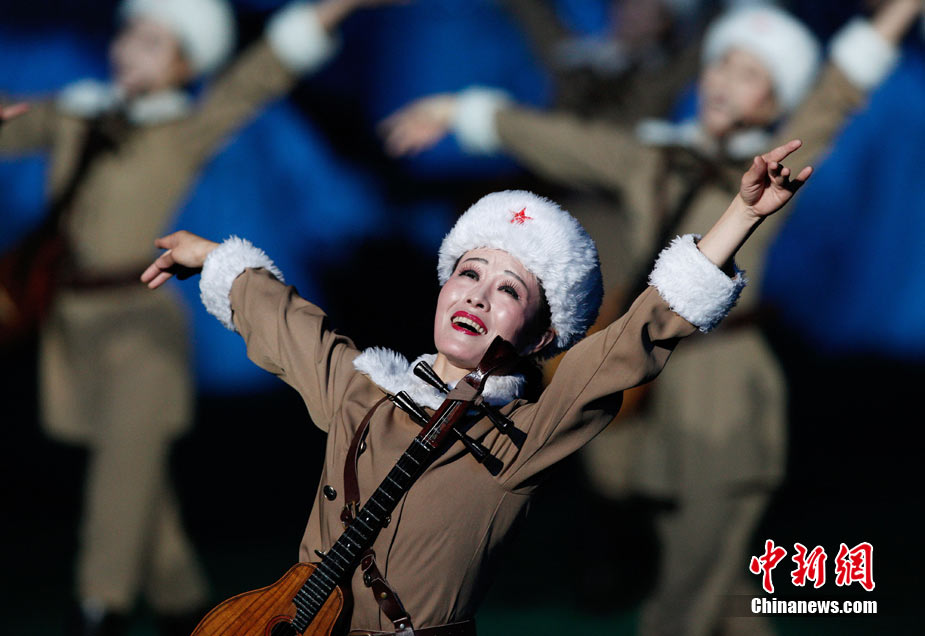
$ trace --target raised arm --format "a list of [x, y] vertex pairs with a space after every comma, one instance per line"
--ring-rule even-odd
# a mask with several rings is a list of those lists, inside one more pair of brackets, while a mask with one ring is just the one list
[[293, 2], [276, 12], [268, 21], [264, 36], [246, 50], [209, 86], [197, 112], [190, 120], [185, 150], [200, 160], [207, 158], [225, 137], [252, 118], [266, 104], [288, 92], [301, 78], [317, 70], [333, 56], [337, 48], [336, 31], [343, 21], [359, 9], [380, 5], [397, 4], [401, 0], [322, 0], [316, 3]]
[[431, 95], [412, 102], [385, 119], [380, 126], [387, 152], [394, 156], [413, 155], [428, 149], [450, 134], [454, 134], [461, 147], [471, 154], [492, 154], [502, 152], [510, 155], [527, 168], [546, 178], [572, 186], [599, 187], [618, 190], [642, 177], [639, 171], [651, 169], [655, 152], [639, 143], [631, 133], [608, 122], [588, 120], [566, 114], [543, 112], [514, 104], [503, 91], [479, 87], [472, 87], [461, 92]]
[[264, 252], [243, 239], [231, 238], [220, 244], [183, 231], [156, 239], [156, 246], [167, 249], [142, 275], [142, 281], [153, 289], [160, 286], [174, 274], [183, 277], [201, 272], [200, 293], [205, 308], [226, 327], [239, 333], [246, 343], [248, 357], [259, 366], [294, 387], [302, 395], [314, 423], [323, 430], [327, 431], [352, 381], [357, 375], [351, 362], [358, 353], [352, 342], [328, 328], [326, 316], [321, 309], [297, 295], [294, 288], [284, 285], [282, 274]]
[[828, 150], [850, 116], [863, 106], [868, 94], [878, 87], [895, 66], [900, 53], [899, 46], [904, 36], [923, 12], [922, 0], [884, 0], [870, 19], [859, 17], [852, 20], [833, 37], [830, 46], [830, 62], [823, 70], [816, 86], [800, 107], [791, 115], [777, 138], [778, 144], [797, 137], [804, 142], [797, 156], [799, 161], [816, 164]]
[[622, 391], [652, 379], [661, 371], [678, 341], [696, 330], [708, 331], [716, 327], [735, 302], [745, 284], [745, 278], [731, 266], [734, 254], [761, 222], [785, 205], [812, 172], [806, 167], [795, 177], [781, 162], [801, 144], [796, 140], [754, 159], [752, 166], [742, 177], [740, 192], [717, 222], [697, 244], [692, 236], [678, 237], [660, 253], [649, 279], [650, 286], [638, 297], [625, 315], [577, 344], [564, 357], [553, 379], [538, 401], [515, 410], [513, 420], [527, 436], [520, 448], [500, 437], [486, 439], [495, 454], [505, 459], [505, 472], [499, 477], [513, 490], [530, 489], [538, 482], [534, 477], [588, 442], [613, 419], [622, 404]]

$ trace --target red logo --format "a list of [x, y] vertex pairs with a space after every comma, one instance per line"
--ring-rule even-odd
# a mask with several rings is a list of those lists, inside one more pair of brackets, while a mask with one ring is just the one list
[[512, 217], [510, 223], [514, 224], [518, 224], [522, 225], [528, 220], [533, 220], [533, 217], [527, 216], [525, 212], [527, 208], [524, 208], [520, 211], [512, 214]]
[[825, 563], [827, 556], [824, 549], [820, 546], [816, 546], [810, 553], [802, 543], [794, 543], [796, 553], [791, 560], [795, 562], [797, 567], [791, 573], [791, 579], [795, 586], [803, 587], [807, 580], [814, 581], [814, 588], [822, 587], [825, 582]]
[[872, 560], [873, 546], [866, 541], [849, 550], [845, 544], [841, 542], [839, 551], [835, 559], [836, 579], [836, 586], [846, 586], [858, 581], [866, 591], [872, 591], [875, 586], [872, 576]]
[[773, 540], [766, 540], [765, 545], [765, 553], [760, 557], [753, 556], [748, 569], [754, 574], [763, 574], [762, 581], [762, 587], [768, 594], [773, 594], [774, 588], [771, 576], [771, 572], [786, 555], [787, 551], [781, 547], [775, 547]]
[[[876, 587], [873, 578], [873, 546], [868, 542], [862, 542], [853, 548], [849, 548], [843, 542], [834, 560], [835, 582], [837, 586], [847, 586], [858, 582], [868, 593]], [[827, 554], [822, 546], [817, 546], [811, 551], [800, 542], [794, 544], [795, 554], [790, 558], [797, 566], [790, 572], [793, 586], [804, 587], [808, 581], [812, 581], [814, 588], [822, 588], [826, 581], [826, 566]], [[775, 545], [774, 540], [765, 540], [765, 552], [758, 556], [752, 556], [749, 565], [749, 571], [756, 575], [762, 575], [762, 587], [769, 595], [774, 593], [772, 571], [783, 560], [787, 553], [787, 549]]]

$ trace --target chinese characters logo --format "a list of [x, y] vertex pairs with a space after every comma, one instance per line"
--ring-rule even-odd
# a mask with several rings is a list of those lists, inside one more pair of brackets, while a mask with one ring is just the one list
[[[867, 542], [863, 542], [850, 549], [842, 542], [834, 560], [835, 582], [837, 586], [847, 586], [857, 582], [867, 591], [872, 591], [876, 585], [873, 579], [873, 546]], [[790, 558], [795, 564], [795, 568], [790, 572], [792, 585], [803, 587], [809, 581], [813, 582], [813, 588], [821, 588], [826, 582], [826, 573], [825, 566], [827, 555], [823, 547], [817, 546], [810, 551], [802, 543], [794, 543], [795, 554]], [[770, 540], [765, 540], [765, 549], [763, 554], [750, 558], [749, 571], [756, 575], [762, 575], [762, 586], [765, 592], [774, 594], [772, 572], [787, 555], [787, 550]]]

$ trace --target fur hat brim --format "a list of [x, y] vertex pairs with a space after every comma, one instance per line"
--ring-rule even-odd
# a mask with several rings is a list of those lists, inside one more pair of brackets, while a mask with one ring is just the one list
[[548, 357], [569, 348], [583, 336], [596, 319], [603, 296], [603, 288], [597, 250], [593, 241], [577, 220], [552, 201], [526, 191], [502, 191], [485, 196], [467, 210], [444, 239], [439, 252], [438, 275], [441, 285], [449, 279], [460, 257], [470, 250], [482, 247], [504, 250], [519, 260], [542, 284], [550, 311], [551, 325], [556, 332], [556, 341], [539, 353], [541, 357]]
[[195, 75], [212, 73], [225, 63], [233, 49], [235, 40], [235, 19], [229, 4], [224, 0], [124, 0], [119, 9], [119, 16], [123, 21], [141, 17], [155, 20], [169, 28], [176, 35]]

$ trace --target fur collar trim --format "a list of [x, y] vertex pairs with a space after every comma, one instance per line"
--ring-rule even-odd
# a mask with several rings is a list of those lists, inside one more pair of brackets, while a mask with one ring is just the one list
[[[425, 354], [420, 356], [411, 363], [402, 355], [389, 349], [378, 347], [365, 349], [354, 361], [354, 368], [366, 375], [379, 387], [393, 395], [401, 391], [406, 391], [414, 401], [421, 405], [434, 409], [440, 408], [444, 400], [444, 395], [414, 375], [412, 369], [417, 362], [423, 360], [432, 365], [436, 358], [436, 354]], [[524, 376], [519, 375], [491, 376], [487, 381], [482, 396], [489, 403], [496, 406], [501, 406], [519, 397], [523, 392], [525, 381]]]
[[170, 122], [187, 116], [192, 108], [192, 100], [188, 94], [179, 90], [166, 90], [134, 99], [126, 102], [121, 92], [114, 85], [94, 80], [82, 80], [66, 87], [61, 93], [58, 99], [59, 108], [67, 113], [78, 117], [91, 118], [120, 107], [124, 107], [128, 120], [137, 125], [154, 125]]
[[654, 146], [679, 146], [695, 150], [709, 157], [716, 157], [723, 153], [729, 157], [737, 160], [749, 158], [766, 152], [773, 142], [773, 136], [765, 130], [757, 127], [739, 131], [729, 136], [722, 148], [704, 132], [699, 123], [693, 119], [677, 123], [665, 120], [647, 119], [640, 122], [636, 128], [636, 136], [643, 143]]

